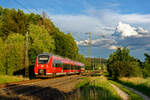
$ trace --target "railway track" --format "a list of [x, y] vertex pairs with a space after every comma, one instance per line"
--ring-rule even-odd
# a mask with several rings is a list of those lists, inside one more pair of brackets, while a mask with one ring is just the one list
[[[43, 99], [43, 96], [45, 99], [44, 100], [49, 100], [46, 98], [45, 97], [54, 97], [54, 95], [55, 95], [59, 93], [60, 94], [61, 94], [64, 99], [63, 93], [67, 92], [74, 88], [73, 84], [74, 85], [80, 80], [78, 79], [82, 76], [77, 75], [73, 75], [71, 76], [67, 76], [59, 78], [49, 79], [43, 80], [39, 80], [29, 83], [31, 82], [27, 83], [19, 84], [14, 85], [1, 88], [0, 89], [0, 99], [7, 100], [11, 99], [24, 100], [30, 100], [28, 99], [35, 100], [41, 100], [41, 98]], [[62, 98], [59, 100], [63, 100]], [[56, 93], [56, 94], [55, 94], [52, 93]], [[50, 94], [54, 94], [53, 95], [52, 95]], [[41, 95], [42, 94], [44, 95]], [[6, 98], [8, 99], [5, 99]]]

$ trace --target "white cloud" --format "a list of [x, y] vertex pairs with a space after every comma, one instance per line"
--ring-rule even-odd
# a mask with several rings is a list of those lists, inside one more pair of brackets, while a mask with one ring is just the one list
[[[82, 34], [84, 33], [91, 32], [92, 34], [92, 46], [100, 47], [105, 48], [112, 49], [116, 49], [119, 45], [119, 47], [122, 46], [128, 47], [132, 49], [137, 49], [141, 47], [142, 46], [147, 49], [150, 48], [148, 45], [150, 42], [149, 43], [150, 31], [150, 14], [121, 14], [117, 12], [112, 11], [107, 9], [103, 10], [99, 10], [91, 9], [93, 10], [86, 11], [86, 14], [76, 15], [63, 15], [49, 14], [49, 17], [50, 15], [53, 22], [54, 22], [56, 26], [60, 28], [62, 31], [66, 32], [77, 33], [78, 36], [84, 38], [84, 40], [82, 41], [78, 39], [77, 44], [81, 46], [87, 46], [88, 44], [88, 35]], [[119, 36], [116, 37], [115, 34]]]
[[[115, 45], [114, 44], [118, 43], [116, 41], [112, 39], [100, 38], [101, 39], [91, 40], [91, 46], [96, 47], [100, 47], [107, 48], [112, 50], [115, 49]], [[88, 46], [89, 40], [86, 40], [82, 41], [76, 41], [77, 45], [82, 46]], [[117, 49], [117, 46], [116, 47]]]
[[[94, 33], [98, 35], [102, 35], [109, 36], [114, 33], [114, 31], [117, 25], [120, 21], [124, 23], [127, 23], [137, 27], [138, 26], [139, 26], [143, 27], [149, 31], [150, 31], [150, 14], [121, 14], [117, 12], [116, 12], [106, 9], [100, 10], [90, 9], [86, 11], [84, 11], [88, 14], [72, 15], [65, 15], [67, 14], [62, 15], [50, 14], [49, 15], [57, 27], [58, 26], [62, 31], [67, 32], [77, 33], [75, 32], [81, 33], [90, 32]], [[136, 34], [136, 32], [132, 31], [135, 32], [132, 34]]]
[[148, 35], [149, 31], [148, 33], [148, 30], [143, 29], [142, 27], [138, 27], [136, 30], [138, 33], [144, 35], [142, 34], [147, 35]]
[[150, 35], [148, 31], [148, 30], [143, 29], [142, 27], [137, 27], [139, 28], [134, 27], [129, 24], [124, 24], [126, 23], [119, 22], [115, 32], [113, 35], [119, 35], [120, 36], [121, 34], [122, 38], [127, 37], [131, 37], [132, 36], [136, 37], [149, 36]]
[[87, 40], [83, 40], [85, 41], [76, 41], [77, 45], [84, 46], [88, 46], [89, 41]]
[[111, 45], [108, 49], [112, 50], [116, 50], [118, 47], [114, 45]]
[[126, 37], [135, 36], [139, 36], [138, 32], [136, 32], [136, 28], [129, 25], [130, 24], [125, 24], [121, 22], [120, 21], [116, 29], [116, 33], [117, 31], [120, 35], [121, 34], [122, 37]]

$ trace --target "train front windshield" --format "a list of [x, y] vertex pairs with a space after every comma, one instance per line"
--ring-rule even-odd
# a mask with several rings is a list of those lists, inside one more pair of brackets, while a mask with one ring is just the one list
[[41, 64], [47, 64], [49, 60], [49, 56], [47, 55], [39, 55], [38, 58], [38, 63]]

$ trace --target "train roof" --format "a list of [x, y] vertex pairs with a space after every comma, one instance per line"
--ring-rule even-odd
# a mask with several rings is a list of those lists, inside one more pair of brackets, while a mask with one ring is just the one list
[[38, 56], [43, 55], [47, 55], [52, 56], [56, 59], [59, 60], [64, 63], [69, 63], [76, 64], [82, 66], [84, 66], [84, 64], [80, 62], [71, 60], [71, 59], [66, 58], [56, 55], [55, 55], [51, 53], [41, 53], [43, 54], [39, 54]]
[[40, 53], [42, 54], [38, 54], [38, 56], [43, 55], [47, 55], [52, 56], [54, 54], [50, 53]]
[[81, 65], [79, 66], [84, 66], [84, 64], [77, 61], [76, 61], [66, 58], [55, 55], [53, 55], [54, 59], [59, 60], [62, 62], [68, 64], [66, 63]]

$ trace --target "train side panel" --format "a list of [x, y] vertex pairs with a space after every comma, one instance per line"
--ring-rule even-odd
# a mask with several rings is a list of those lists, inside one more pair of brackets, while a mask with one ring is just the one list
[[[40, 75], [44, 76], [42, 75], [46, 76], [61, 75], [72, 74], [83, 73], [84, 71], [84, 69], [83, 64], [75, 61], [71, 61], [71, 60], [60, 57], [58, 57], [54, 55], [55, 56], [50, 56], [48, 62], [44, 63], [38, 63], [38, 59], [39, 61], [38, 56], [35, 62], [34, 71], [36, 76], [42, 76]], [[42, 54], [39, 55], [40, 57]], [[47, 55], [45, 54], [43, 54], [43, 55]], [[43, 57], [42, 59], [44, 59]]]

